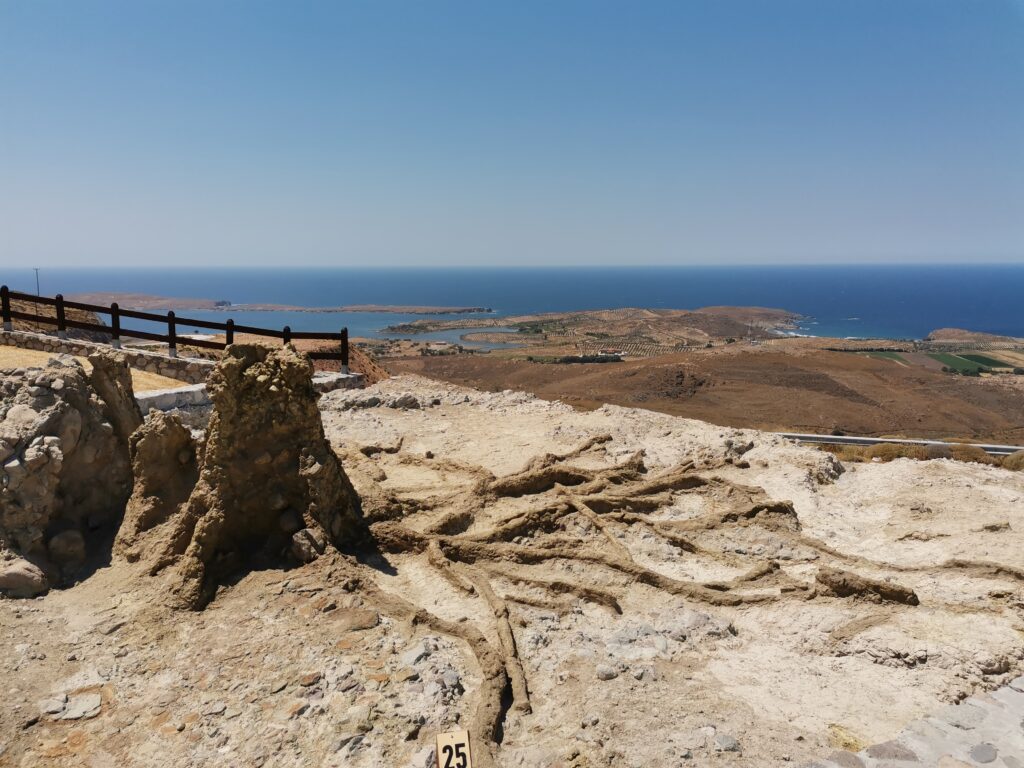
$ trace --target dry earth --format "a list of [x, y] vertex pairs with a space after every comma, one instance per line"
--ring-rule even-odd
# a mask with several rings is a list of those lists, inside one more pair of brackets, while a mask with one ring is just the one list
[[[403, 375], [358, 392], [333, 392], [320, 400], [326, 435], [341, 456], [384, 552], [355, 562], [336, 554], [290, 570], [268, 567], [225, 583], [201, 613], [166, 608], [162, 583], [139, 565], [101, 562], [78, 584], [31, 601], [0, 600], [0, 653], [6, 697], [0, 716], [0, 765], [108, 766], [291, 765], [428, 768], [434, 734], [460, 724], [475, 730], [478, 765], [492, 765], [478, 727], [496, 714], [497, 766], [782, 766], [890, 738], [910, 721], [973, 693], [1002, 685], [1024, 669], [1024, 474], [943, 460], [840, 467], [832, 457], [764, 434], [610, 405], [587, 412], [513, 392], [488, 393]], [[490, 709], [496, 648], [502, 651], [497, 672], [511, 680], [500, 711]], [[421, 548], [396, 545], [419, 535], [435, 543]]]
[[[955, 438], [1024, 445], [1024, 376], [1001, 376], [981, 379], [953, 376], [918, 365], [906, 366], [894, 361], [810, 347], [801, 340], [788, 340], [764, 347], [735, 346], [612, 363], [588, 364], [548, 364], [494, 355], [418, 356], [387, 360], [389, 369], [398, 373], [414, 373], [484, 390], [519, 389], [588, 409], [607, 403], [640, 407], [732, 426], [776, 431], [827, 432], [837, 428], [849, 434], [945, 439]], [[927, 362], [942, 365], [922, 355]]]

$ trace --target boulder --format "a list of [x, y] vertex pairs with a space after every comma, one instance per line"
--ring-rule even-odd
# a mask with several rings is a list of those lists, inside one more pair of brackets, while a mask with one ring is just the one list
[[48, 580], [41, 569], [24, 559], [20, 558], [13, 558], [5, 560], [0, 560], [0, 594], [16, 598], [29, 598], [34, 597], [47, 591], [49, 587]]

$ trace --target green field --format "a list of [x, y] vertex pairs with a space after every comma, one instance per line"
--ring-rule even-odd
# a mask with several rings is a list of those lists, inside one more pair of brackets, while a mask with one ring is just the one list
[[928, 356], [942, 363], [942, 364], [959, 372], [966, 371], [975, 371], [983, 367], [980, 363], [947, 353], [929, 353]]
[[990, 357], [978, 354], [962, 354], [960, 357], [980, 364], [987, 367], [1000, 368], [1008, 368], [1013, 367], [1012, 364]]

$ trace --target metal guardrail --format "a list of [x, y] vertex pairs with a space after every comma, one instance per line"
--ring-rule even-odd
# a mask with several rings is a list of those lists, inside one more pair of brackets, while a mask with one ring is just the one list
[[894, 444], [920, 446], [952, 447], [960, 445], [970, 445], [981, 449], [992, 456], [1006, 456], [1019, 451], [1024, 451], [1024, 446], [1018, 446], [991, 444], [958, 443], [943, 441], [891, 438], [878, 438], [858, 436], [842, 436], [790, 433], [775, 433], [780, 436], [800, 443], [817, 444], [869, 446], [883, 444]]
[[[109, 333], [114, 347], [119, 349], [122, 336], [167, 343], [169, 356], [176, 357], [179, 338], [177, 331], [178, 324], [225, 332], [225, 342], [185, 337], [183, 343], [190, 346], [221, 350], [234, 343], [235, 332], [279, 339], [285, 344], [297, 339], [335, 341], [340, 343], [340, 352], [313, 351], [306, 354], [313, 360], [340, 360], [343, 372], [349, 372], [349, 343], [347, 326], [337, 333], [292, 331], [289, 326], [276, 330], [236, 324], [230, 319], [223, 323], [212, 321], [177, 317], [174, 311], [169, 311], [164, 315], [122, 308], [114, 301], [109, 307], [65, 300], [61, 293], [52, 298], [12, 291], [5, 285], [0, 287], [0, 312], [4, 330], [11, 331], [15, 319], [56, 325], [59, 338], [66, 338], [67, 328]], [[122, 317], [167, 324], [167, 334], [123, 328], [121, 322]], [[110, 326], [69, 319], [66, 315], [67, 308], [110, 315]], [[55, 307], [54, 317], [13, 310], [11, 300]]]

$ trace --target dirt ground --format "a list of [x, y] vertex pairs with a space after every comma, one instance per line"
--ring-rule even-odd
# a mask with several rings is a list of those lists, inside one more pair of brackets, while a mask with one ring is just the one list
[[838, 429], [849, 434], [967, 439], [1024, 445], [1024, 391], [1014, 377], [984, 380], [953, 376], [921, 366], [906, 366], [890, 360], [796, 346], [793, 350], [734, 348], [697, 351], [615, 363], [585, 364], [548, 364], [494, 355], [471, 355], [388, 359], [388, 369], [398, 373], [413, 373], [489, 391], [511, 389], [530, 392], [549, 400], [559, 400], [581, 408], [593, 408], [605, 403], [639, 407], [729, 426], [778, 431], [827, 432]]
[[[607, 406], [584, 412], [514, 392], [485, 392], [404, 375], [360, 391], [330, 393], [320, 401], [325, 431], [378, 522], [414, 532], [434, 531], [450, 551], [503, 553], [505, 557], [438, 569], [431, 550], [382, 553], [357, 563], [327, 555], [302, 568], [257, 570], [224, 585], [204, 612], [171, 611], [162, 600], [160, 580], [123, 563], [102, 563], [77, 585], [32, 601], [0, 600], [0, 654], [6, 701], [0, 712], [0, 766], [349, 766], [357, 768], [431, 768], [435, 733], [476, 723], [489, 691], [478, 653], [460, 637], [507, 650], [509, 631], [523, 685], [501, 717], [493, 765], [567, 768], [689, 765], [779, 768], [889, 739], [908, 723], [977, 692], [1001, 686], [1024, 669], [1024, 474], [947, 460], [855, 465], [843, 471], [831, 456], [770, 436], [642, 410]], [[492, 589], [467, 589], [461, 574], [484, 574]], [[370, 502], [383, 493], [398, 505], [390, 514]], [[451, 517], [473, 502], [473, 518]], [[395, 605], [418, 605], [418, 613], [395, 612]]]
[[[50, 353], [7, 346], [0, 346], [0, 368], [37, 367], [43, 367], [51, 357]], [[143, 392], [157, 390], [178, 388], [186, 385], [184, 382], [144, 371], [131, 370], [133, 387], [136, 392]], [[91, 367], [86, 358], [76, 357], [89, 371]]]

